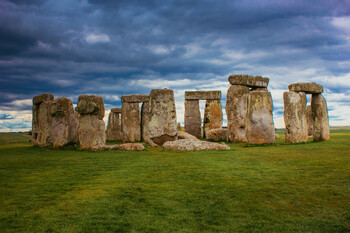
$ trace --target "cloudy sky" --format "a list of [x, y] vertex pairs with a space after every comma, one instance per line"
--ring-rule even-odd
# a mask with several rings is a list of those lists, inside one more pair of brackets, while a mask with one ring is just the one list
[[1, 0], [0, 5], [0, 131], [21, 131], [31, 129], [31, 114], [33, 96], [43, 93], [53, 93], [56, 98], [61, 96], [70, 97], [75, 105], [80, 94], [95, 94], [103, 96], [108, 114], [111, 107], [121, 107], [120, 97], [127, 94], [148, 94], [152, 88], [169, 88], [174, 90], [176, 102], [178, 122], [184, 122], [184, 90], [221, 90], [224, 118], [226, 120], [224, 108], [229, 85], [227, 78], [229, 74], [241, 74], [260, 75], [270, 78], [269, 89], [273, 95], [275, 127], [284, 127], [283, 116], [283, 92], [288, 90], [288, 84], [299, 82], [315, 82], [324, 86], [324, 95], [327, 100], [331, 125], [350, 125], [350, 0], [286, 0], [174, 1], [161, 0], [157, 1], [61, 0]]

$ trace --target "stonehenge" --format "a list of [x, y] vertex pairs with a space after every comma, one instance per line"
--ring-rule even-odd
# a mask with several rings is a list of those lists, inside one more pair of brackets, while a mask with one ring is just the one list
[[109, 141], [117, 141], [121, 140], [121, 129], [120, 116], [122, 112], [121, 108], [112, 108], [109, 115], [108, 119], [108, 123], [106, 131], [106, 140]]
[[259, 76], [241, 75], [229, 75], [228, 80], [231, 85], [227, 92], [226, 100], [227, 128], [227, 141], [234, 142], [245, 142], [249, 144], [254, 144], [275, 143], [275, 130], [272, 117], [272, 110], [273, 110], [271, 94], [267, 89], [267, 87], [270, 79]]
[[[322, 95], [323, 91], [323, 87], [321, 85], [314, 83], [295, 83], [288, 86], [289, 91], [283, 93], [284, 101], [284, 119], [286, 127], [285, 140], [288, 143], [306, 142], [308, 137], [312, 135], [314, 141], [326, 141], [330, 139], [330, 132], [328, 120], [328, 114], [326, 101]], [[306, 106], [306, 94], [311, 94], [311, 105]]]
[[[189, 133], [198, 138], [202, 138], [202, 130], [203, 128], [203, 137], [205, 138], [206, 132], [212, 129], [221, 128], [222, 126], [222, 118], [221, 95], [221, 91], [185, 91], [185, 132]], [[201, 118], [199, 104], [199, 100], [206, 100], [204, 115], [203, 126], [201, 129]]]

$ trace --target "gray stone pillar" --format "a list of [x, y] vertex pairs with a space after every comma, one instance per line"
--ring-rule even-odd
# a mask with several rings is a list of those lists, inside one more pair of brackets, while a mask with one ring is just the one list
[[312, 94], [311, 103], [312, 112], [313, 118], [313, 140], [316, 141], [322, 141], [329, 140], [330, 138], [330, 132], [328, 118], [328, 114], [326, 101], [322, 95], [323, 94]]
[[199, 100], [185, 100], [185, 132], [186, 132], [198, 138], [201, 138], [201, 118], [199, 104]]
[[219, 100], [206, 100], [205, 110], [204, 112], [203, 131], [203, 135], [204, 139], [206, 136], [206, 132], [208, 132], [210, 130], [220, 128], [222, 127], [222, 110], [221, 101]]
[[290, 92], [283, 92], [284, 106], [284, 112], [283, 112], [285, 124], [285, 139], [286, 143], [295, 143], [306, 142], [308, 138], [308, 130], [306, 114], [306, 98], [305, 93], [301, 92], [295, 92], [290, 91]]
[[127, 102], [123, 102], [122, 105], [121, 125], [122, 137], [122, 141], [125, 142], [139, 142], [141, 139], [141, 119], [140, 114], [139, 103]]
[[311, 105], [307, 105], [306, 110], [306, 116], [308, 128], [308, 136], [313, 136], [313, 118]]
[[110, 113], [109, 116], [107, 128], [106, 132], [107, 140], [108, 141], [117, 141], [121, 140], [121, 125], [120, 120], [121, 108], [112, 108]]

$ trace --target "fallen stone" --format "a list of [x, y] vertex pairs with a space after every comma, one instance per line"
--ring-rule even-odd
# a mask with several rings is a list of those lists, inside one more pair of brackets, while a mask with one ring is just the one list
[[118, 150], [120, 149], [120, 145], [101, 145], [99, 146], [95, 146], [91, 147], [92, 152], [93, 151], [106, 150]]
[[111, 111], [109, 115], [107, 128], [106, 133], [106, 140], [108, 141], [112, 141], [121, 140], [121, 126], [119, 113], [111, 110]]
[[199, 141], [188, 139], [181, 139], [179, 140], [173, 141], [169, 141], [163, 144], [163, 148], [168, 150], [187, 151], [211, 150], [228, 150], [231, 148], [224, 143], [220, 143], [222, 144], [211, 142], [197, 140]]
[[50, 109], [50, 114], [52, 118], [51, 129], [51, 138], [53, 147], [59, 148], [64, 147], [68, 145], [75, 144], [79, 142], [78, 137], [78, 133], [79, 119], [76, 117], [72, 101], [69, 99], [64, 97], [60, 97], [52, 102]]
[[186, 132], [182, 131], [178, 131], [177, 133], [178, 137], [178, 139], [187, 139], [199, 141], [200, 140], [196, 137]]
[[176, 112], [174, 96], [173, 90], [167, 89], [153, 89], [150, 94], [150, 98], [149, 102], [150, 106], [149, 121], [149, 127], [150, 137], [155, 144], [161, 145], [165, 142], [175, 140], [177, 139], [177, 131]]
[[273, 108], [272, 103], [271, 92], [262, 92], [250, 92], [248, 96], [247, 126], [247, 144], [254, 144], [275, 143], [275, 129], [273, 124], [272, 113]]
[[121, 100], [123, 104], [124, 102], [131, 103], [135, 103], [148, 102], [149, 100], [149, 95], [124, 95], [126, 96], [122, 96]]
[[326, 101], [322, 95], [323, 94], [312, 94], [311, 103], [312, 112], [313, 118], [313, 140], [316, 141], [325, 141], [330, 140], [330, 132], [328, 118], [328, 114]]
[[201, 138], [201, 115], [199, 105], [199, 100], [185, 100], [185, 132], [186, 132], [198, 138]]
[[306, 110], [306, 116], [308, 128], [308, 136], [312, 136], [313, 134], [313, 118], [311, 105], [307, 105]]
[[103, 119], [105, 115], [105, 111], [103, 99], [101, 96], [91, 95], [80, 95], [78, 99], [78, 102], [76, 110], [78, 111], [80, 115], [97, 115], [98, 117], [98, 119], [102, 120]]
[[121, 144], [119, 148], [121, 150], [136, 151], [141, 151], [145, 149], [145, 148], [142, 144], [138, 143], [124, 143], [126, 144]]
[[185, 91], [185, 100], [220, 100], [221, 98], [221, 91]]
[[237, 85], [233, 85], [229, 87], [227, 92], [226, 101], [227, 127], [227, 140], [231, 142], [246, 142], [247, 140], [246, 134], [247, 114], [248, 100], [249, 88], [246, 86]]
[[123, 102], [122, 105], [121, 123], [122, 139], [123, 142], [139, 142], [141, 139], [141, 121], [139, 105], [138, 103]]
[[220, 128], [222, 127], [222, 110], [221, 101], [219, 100], [207, 100], [206, 103], [204, 112], [203, 129], [203, 137], [206, 138], [206, 132], [208, 132], [210, 130]]
[[269, 80], [268, 78], [259, 76], [241, 75], [230, 75], [228, 78], [229, 83], [232, 85], [239, 85], [251, 87], [261, 87], [265, 88], [268, 86]]
[[323, 92], [323, 88], [321, 85], [314, 83], [293, 83], [295, 84], [290, 84], [288, 87], [289, 91], [299, 92], [303, 92], [307, 94], [319, 94]]
[[209, 141], [226, 141], [227, 139], [227, 129], [221, 128], [217, 128], [219, 129], [215, 129], [209, 130], [206, 134], [206, 139]]
[[284, 113], [283, 111], [285, 126], [286, 127], [285, 134], [285, 139], [286, 143], [295, 143], [306, 142], [308, 138], [308, 131], [306, 115], [306, 98], [305, 93], [301, 92], [283, 92], [284, 106]]

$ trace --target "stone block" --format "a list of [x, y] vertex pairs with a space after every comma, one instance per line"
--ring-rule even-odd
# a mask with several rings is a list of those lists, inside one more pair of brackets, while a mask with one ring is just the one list
[[106, 133], [106, 140], [109, 141], [117, 141], [121, 140], [121, 129], [120, 116], [119, 112], [113, 111], [111, 110], [110, 114], [109, 115], [107, 128]]
[[185, 91], [185, 100], [220, 100], [221, 98], [221, 91]]
[[97, 115], [98, 117], [98, 119], [102, 120], [103, 119], [105, 115], [105, 111], [103, 99], [101, 96], [91, 95], [80, 95], [78, 99], [78, 102], [76, 110], [78, 111], [80, 115]]
[[122, 105], [121, 123], [122, 139], [123, 142], [139, 142], [141, 139], [141, 121], [139, 103], [127, 102], [123, 102]]
[[149, 100], [149, 95], [124, 95], [126, 96], [122, 96], [121, 100], [123, 104], [124, 102], [131, 103], [135, 103], [148, 102]]
[[229, 83], [232, 85], [239, 85], [246, 86], [254, 88], [255, 87], [260, 87], [265, 88], [268, 86], [269, 80], [268, 78], [259, 76], [243, 75], [230, 75], [228, 78]]
[[295, 84], [290, 84], [288, 87], [289, 91], [299, 92], [303, 92], [307, 94], [319, 94], [323, 92], [323, 88], [321, 85], [314, 83], [293, 83]]
[[213, 129], [221, 128], [222, 126], [222, 110], [221, 101], [219, 100], [207, 100], [206, 103], [204, 112], [203, 131], [203, 135], [204, 139], [206, 136], [206, 132]]
[[330, 131], [328, 119], [328, 114], [326, 101], [322, 94], [312, 94], [311, 103], [312, 112], [313, 118], [313, 140], [316, 141], [325, 141], [330, 140]]
[[185, 100], [185, 132], [186, 132], [198, 138], [201, 138], [201, 117], [199, 105], [199, 100]]

